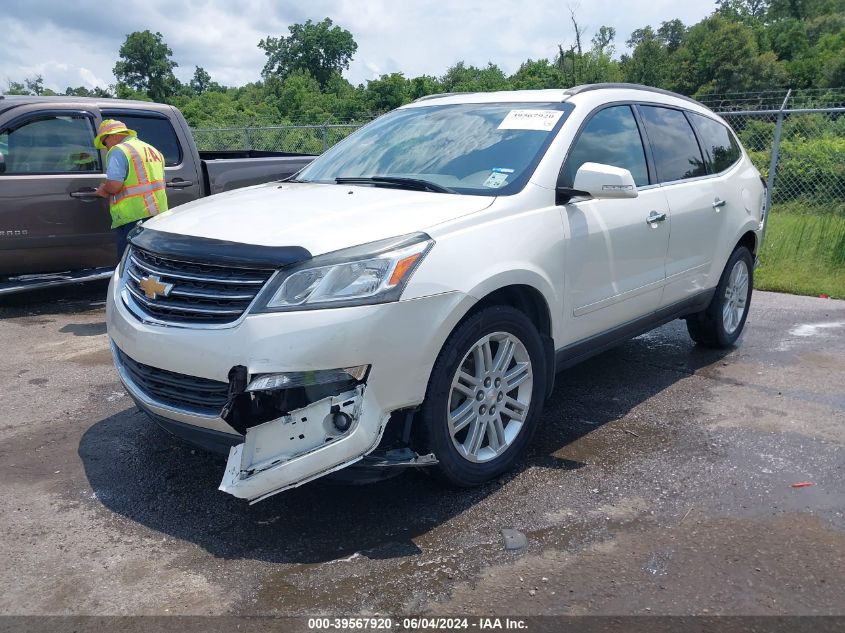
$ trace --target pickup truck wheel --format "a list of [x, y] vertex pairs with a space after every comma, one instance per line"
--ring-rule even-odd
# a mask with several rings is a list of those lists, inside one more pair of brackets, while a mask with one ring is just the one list
[[510, 469], [533, 435], [543, 403], [545, 388], [545, 362], [541, 340], [536, 328], [522, 312], [507, 306], [494, 306], [481, 311], [460, 324], [447, 341], [434, 365], [421, 415], [422, 440], [438, 459], [439, 474], [453, 484], [466, 487], [480, 484]]
[[688, 332], [694, 341], [705, 346], [717, 348], [726, 348], [732, 346], [742, 333], [750, 305], [753, 285], [753, 259], [749, 250], [741, 245], [733, 253], [725, 267], [710, 305], [703, 311], [687, 318]]

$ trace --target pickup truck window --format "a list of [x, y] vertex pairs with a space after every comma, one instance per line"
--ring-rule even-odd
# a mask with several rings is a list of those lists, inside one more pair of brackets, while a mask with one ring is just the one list
[[161, 116], [149, 116], [128, 114], [123, 111], [114, 114], [104, 109], [103, 118], [115, 118], [125, 123], [127, 127], [136, 131], [140, 140], [150, 144], [165, 156], [165, 166], [175, 166], [181, 164], [182, 160], [181, 146], [175, 131], [168, 119]]
[[485, 103], [411, 107], [394, 111], [377, 119], [326, 152], [299, 174], [297, 180], [335, 183], [335, 179], [378, 177], [411, 178], [430, 182], [463, 194], [494, 196], [515, 194], [523, 188], [543, 154], [572, 109], [571, 104], [559, 103]]
[[623, 105], [604, 108], [592, 116], [584, 127], [569, 154], [564, 167], [560, 185], [572, 188], [577, 169], [586, 162], [593, 162], [628, 169], [631, 173], [637, 186], [649, 185], [648, 169], [641, 136], [630, 106]]
[[43, 114], [27, 120], [14, 128], [0, 131], [0, 147], [4, 147], [5, 175], [66, 173], [80, 172], [87, 173], [101, 173], [100, 152], [93, 147], [94, 128], [92, 119], [83, 115], [51, 115]]

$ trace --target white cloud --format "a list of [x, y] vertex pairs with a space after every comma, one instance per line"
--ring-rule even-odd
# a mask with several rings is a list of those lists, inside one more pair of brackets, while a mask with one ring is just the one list
[[[68, 3], [63, 0], [11, 0], [4, 4], [4, 35], [0, 43], [0, 59], [4, 59], [0, 80], [19, 80], [40, 72], [48, 87], [63, 91], [66, 86], [114, 84], [112, 70], [125, 35], [132, 30], [160, 30], [179, 64], [175, 74], [184, 82], [191, 78], [195, 65], [203, 66], [215, 81], [231, 86], [258, 80], [266, 58], [256, 44], [262, 37], [287, 35], [289, 25], [328, 17], [353, 34], [359, 49], [345, 75], [355, 85], [384, 73], [403, 72], [407, 78], [424, 74], [439, 76], [458, 60], [481, 67], [491, 61], [512, 74], [525, 59], [551, 58], [574, 38], [568, 7], [559, 0], [464, 0], [456, 4], [430, 0], [319, 0], [280, 3], [266, 0], [233, 3], [225, 0], [196, 0], [174, 4], [171, 0], [129, 0], [120, 6], [122, 15], [130, 17], [116, 31], [100, 1], [84, 0]], [[609, 0], [598, 0], [577, 6], [577, 17], [585, 32], [585, 45], [601, 24], [617, 29], [616, 49], [623, 52], [625, 40], [634, 29], [676, 18], [692, 25], [712, 10], [712, 3], [679, 3], [674, 0], [637, 0], [624, 4]]]

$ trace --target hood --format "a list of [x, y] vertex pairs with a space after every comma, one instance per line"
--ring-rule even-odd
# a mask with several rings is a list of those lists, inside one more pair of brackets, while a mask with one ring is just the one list
[[301, 246], [315, 256], [353, 246], [391, 237], [422, 231], [437, 224], [481, 210], [491, 205], [495, 197], [420, 192], [377, 187], [327, 184], [275, 182], [212, 196], [180, 206], [145, 223], [146, 227], [157, 231], [262, 246]]

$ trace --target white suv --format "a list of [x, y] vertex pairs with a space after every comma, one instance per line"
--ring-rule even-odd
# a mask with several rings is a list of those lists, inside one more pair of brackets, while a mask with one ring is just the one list
[[108, 330], [120, 378], [138, 406], [171, 432], [206, 448], [229, 453], [221, 490], [254, 501], [355, 464], [359, 473], [390, 472], [398, 467], [429, 466], [456, 485], [477, 485], [511, 467], [532, 436], [558, 370], [673, 319], [684, 318], [696, 343], [722, 347], [734, 344], [743, 328], [751, 297], [753, 267], [765, 224], [765, 191], [759, 174], [724, 121], [697, 102], [660, 90], [622, 83], [555, 90], [443, 95], [421, 99], [382, 116], [322, 155], [293, 179], [214, 196], [151, 219], [137, 229], [109, 289]]

